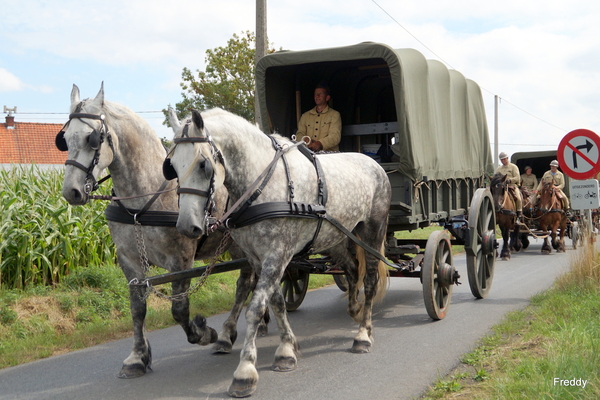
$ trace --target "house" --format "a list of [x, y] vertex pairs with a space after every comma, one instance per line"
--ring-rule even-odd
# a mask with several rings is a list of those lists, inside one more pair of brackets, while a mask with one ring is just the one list
[[55, 145], [55, 138], [57, 134], [62, 128], [64, 124], [45, 123], [15, 122], [15, 118], [10, 111], [7, 116], [4, 124], [0, 123], [0, 168], [5, 168], [10, 167], [15, 164], [35, 164], [42, 169], [57, 168], [62, 168], [67, 158], [67, 152], [62, 152], [57, 149]]

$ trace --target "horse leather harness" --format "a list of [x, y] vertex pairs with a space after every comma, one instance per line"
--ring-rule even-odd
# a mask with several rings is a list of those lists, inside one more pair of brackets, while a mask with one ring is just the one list
[[[89, 195], [93, 191], [97, 190], [101, 183], [110, 178], [110, 174], [99, 181], [95, 179], [92, 172], [99, 161], [100, 155], [100, 148], [106, 137], [111, 148], [114, 153], [114, 147], [112, 139], [105, 120], [105, 115], [100, 115], [84, 113], [80, 113], [83, 103], [80, 103], [77, 107], [76, 112], [69, 115], [69, 120], [55, 137], [55, 144], [59, 151], [68, 151], [68, 146], [64, 137], [66, 130], [72, 119], [79, 119], [93, 130], [88, 137], [87, 141], [91, 149], [95, 151], [94, 156], [89, 166], [85, 166], [75, 160], [67, 159], [64, 165], [71, 165], [85, 172], [86, 176], [84, 187], [84, 192]], [[100, 121], [101, 125], [99, 130], [95, 128], [88, 122], [83, 119], [91, 119]]]
[[[328, 196], [325, 178], [318, 156], [300, 142], [287, 146], [280, 145], [273, 136], [267, 135], [271, 141], [276, 153], [272, 161], [263, 172], [229, 210], [218, 220], [211, 218], [214, 222], [206, 224], [209, 233], [223, 226], [228, 229], [234, 229], [253, 224], [266, 219], [289, 217], [300, 218], [317, 219], [317, 225], [312, 240], [294, 257], [303, 257], [311, 253], [313, 249], [313, 244], [319, 234], [323, 220], [326, 220], [338, 229], [359, 246], [391, 267], [396, 266], [384, 258], [379, 252], [372, 248], [346, 228], [338, 221], [327, 213], [325, 208]], [[294, 188], [289, 171], [289, 167], [284, 154], [295, 147], [312, 162], [317, 174], [318, 190], [318, 199], [317, 204], [302, 203], [294, 201]], [[270, 202], [253, 205], [252, 204], [261, 193], [271, 177], [280, 158], [283, 162], [288, 181], [289, 196], [288, 201]], [[209, 143], [213, 150], [213, 160], [223, 163], [223, 157], [212, 141], [208, 132], [202, 137], [188, 137], [187, 132], [187, 123], [181, 137], [174, 140], [175, 144], [184, 143]], [[208, 198], [207, 204], [212, 202], [211, 196], [214, 192], [214, 171], [211, 167], [210, 187], [208, 191], [197, 190], [190, 188], [179, 188], [177, 193], [187, 193], [202, 196]], [[163, 169], [166, 179], [173, 179], [177, 176], [168, 157], [163, 165]]]
[[[123, 223], [133, 225], [137, 223], [148, 226], [175, 227], [178, 219], [178, 212], [148, 210], [160, 195], [171, 190], [164, 190], [169, 181], [165, 181], [157, 192], [139, 196], [117, 197], [113, 189], [111, 196], [90, 196], [90, 198], [115, 201], [116, 205], [108, 205], [105, 211], [105, 216], [108, 221]], [[105, 115], [99, 115], [80, 112], [83, 105], [83, 101], [76, 107], [76, 112], [69, 115], [69, 121], [64, 124], [60, 132], [56, 135], [55, 144], [59, 151], [69, 151], [64, 135], [72, 119], [79, 119], [93, 130], [86, 139], [91, 149], [95, 151], [93, 159], [88, 167], [74, 160], [67, 159], [64, 165], [71, 165], [85, 172], [86, 176], [84, 191], [87, 195], [98, 189], [100, 184], [111, 178], [110, 174], [96, 182], [92, 172], [99, 161], [101, 145], [106, 139], [114, 153], [113, 140], [105, 120]], [[124, 206], [120, 201], [123, 200], [143, 197], [153, 196], [141, 209], [131, 209]], [[100, 129], [96, 129], [84, 119], [100, 120], [101, 124]]]

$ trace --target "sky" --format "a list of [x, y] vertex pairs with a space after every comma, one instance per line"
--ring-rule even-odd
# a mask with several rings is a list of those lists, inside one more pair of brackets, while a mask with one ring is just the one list
[[[570, 131], [582, 128], [600, 133], [600, 3], [596, 0], [505, 0], [501, 2], [485, 2], [470, 0], [337, 0], [267, 0], [267, 30], [269, 43], [277, 49], [302, 50], [351, 45], [366, 41], [380, 42], [395, 48], [414, 48], [430, 59], [436, 59], [478, 83], [482, 89], [492, 149], [495, 149], [495, 98], [498, 98], [498, 150], [510, 154], [523, 151], [556, 150], [561, 139]], [[161, 110], [182, 101], [181, 76], [184, 67], [193, 71], [205, 69], [206, 50], [224, 46], [233, 35], [256, 30], [255, 1], [251, 0], [105, 0], [98, 2], [35, 0], [2, 0], [0, 20], [0, 107], [16, 108], [15, 121], [63, 123], [67, 121], [73, 83], [79, 87], [82, 98], [94, 98], [104, 81], [105, 99], [127, 106], [145, 118], [160, 137], [172, 138], [172, 130], [162, 124], [164, 117]]]

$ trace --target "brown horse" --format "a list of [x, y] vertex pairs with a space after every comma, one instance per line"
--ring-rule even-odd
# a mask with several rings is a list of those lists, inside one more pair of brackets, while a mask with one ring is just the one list
[[[536, 210], [536, 214], [539, 219], [540, 229], [545, 230], [550, 230], [550, 235], [552, 239], [552, 248], [548, 242], [548, 236], [544, 237], [544, 242], [542, 249], [542, 254], [550, 254], [553, 248], [558, 252], [565, 252], [564, 236], [566, 231], [567, 219], [562, 201], [558, 198], [552, 182], [544, 183], [540, 192], [538, 206]], [[560, 237], [557, 239], [557, 234]], [[560, 228], [560, 234], [558, 232]]]
[[496, 213], [496, 220], [502, 234], [503, 240], [503, 244], [500, 256], [503, 260], [507, 260], [511, 258], [511, 250], [517, 252], [521, 250], [522, 245], [520, 239], [520, 224], [516, 223], [516, 204], [513, 196], [509, 193], [507, 176], [497, 172], [492, 178], [490, 188], [494, 201], [494, 205]]
[[536, 220], [535, 215], [534, 205], [532, 202], [534, 193], [527, 188], [522, 186], [520, 187], [523, 205], [523, 217], [525, 226], [525, 230], [520, 232], [520, 238], [522, 246], [522, 250], [526, 250], [530, 246], [529, 235], [529, 228]]

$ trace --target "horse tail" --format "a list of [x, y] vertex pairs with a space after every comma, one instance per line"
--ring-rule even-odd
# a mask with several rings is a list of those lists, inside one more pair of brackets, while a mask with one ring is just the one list
[[[373, 302], [378, 302], [382, 301], [386, 294], [389, 286], [389, 270], [387, 265], [383, 261], [379, 260], [378, 267], [378, 279], [377, 290], [376, 295]], [[382, 243], [380, 250], [381, 255], [385, 256], [385, 242]]]
[[[389, 283], [389, 278], [388, 267], [383, 261], [379, 260], [378, 262], [377, 271], [378, 279], [376, 287], [376, 294], [373, 300], [374, 303], [380, 302], [385, 296]], [[358, 262], [358, 279], [357, 286], [360, 290], [364, 284], [364, 278], [366, 274], [366, 262], [365, 251], [361, 246], [357, 245], [356, 248], [356, 258]], [[382, 243], [380, 250], [380, 254], [385, 255], [385, 243]]]

